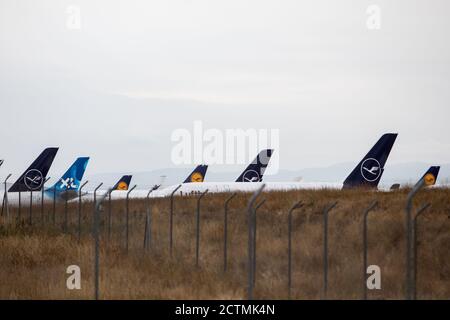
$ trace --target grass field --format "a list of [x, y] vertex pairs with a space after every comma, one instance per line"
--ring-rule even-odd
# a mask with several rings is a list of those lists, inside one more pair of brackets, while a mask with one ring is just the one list
[[[361, 299], [363, 278], [362, 273], [362, 212], [375, 198], [380, 204], [370, 215], [368, 227], [369, 243], [368, 263], [381, 266], [381, 290], [369, 291], [369, 299], [402, 299], [404, 295], [405, 263], [405, 217], [404, 208], [407, 191], [388, 193], [361, 191], [336, 191], [324, 190], [281, 193], [263, 193], [260, 197], [267, 200], [257, 213], [257, 263], [255, 293], [256, 299], [287, 299], [287, 212], [295, 201], [301, 200], [307, 205], [294, 213], [293, 232], [293, 274], [292, 299], [321, 299], [323, 277], [323, 208], [335, 200], [339, 204], [329, 214], [329, 277], [328, 298], [333, 299]], [[125, 251], [125, 200], [112, 201], [112, 234], [108, 237], [108, 202], [103, 207], [101, 226], [100, 277], [100, 299], [245, 299], [247, 279], [247, 225], [245, 208], [250, 195], [242, 193], [230, 202], [229, 220], [228, 271], [223, 273], [223, 204], [228, 194], [205, 195], [201, 206], [200, 267], [195, 266], [196, 197], [175, 198], [173, 256], [169, 256], [169, 199], [152, 200], [152, 241], [150, 250], [146, 253], [143, 248], [146, 200], [131, 200], [130, 208], [129, 251]], [[81, 242], [77, 239], [77, 202], [68, 206], [68, 231], [63, 233], [64, 205], [58, 204], [54, 223], [52, 205], [46, 205], [42, 213], [38, 203], [33, 209], [33, 225], [29, 225], [29, 207], [22, 208], [20, 219], [17, 208], [11, 209], [10, 218], [0, 217], [0, 299], [92, 299], [94, 294], [94, 242], [91, 234], [93, 213], [92, 203], [83, 203]], [[433, 206], [418, 219], [418, 265], [417, 294], [419, 299], [450, 299], [450, 190], [424, 190], [415, 198], [415, 208], [429, 201]], [[77, 264], [81, 269], [82, 290], [68, 290], [66, 286], [66, 267]]]

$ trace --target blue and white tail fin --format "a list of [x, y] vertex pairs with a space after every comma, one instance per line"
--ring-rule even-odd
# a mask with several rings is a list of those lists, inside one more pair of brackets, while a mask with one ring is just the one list
[[45, 190], [48, 197], [56, 196], [57, 200], [62, 199], [67, 199], [69, 200], [77, 196], [83, 177], [89, 161], [89, 157], [78, 157], [75, 161], [58, 181], [51, 187]]
[[75, 161], [69, 168], [61, 178], [50, 188], [51, 190], [56, 189], [57, 193], [61, 192], [72, 191], [78, 192], [82, 179], [89, 161], [89, 157], [78, 157]]
[[377, 188], [378, 185], [384, 171], [384, 167], [398, 134], [388, 133], [383, 135], [367, 154], [344, 181], [343, 188], [346, 189], [358, 187], [369, 188]]
[[237, 179], [236, 182], [262, 182], [264, 173], [269, 163], [271, 157], [273, 153], [273, 149], [266, 149], [261, 151], [253, 161], [244, 171]]

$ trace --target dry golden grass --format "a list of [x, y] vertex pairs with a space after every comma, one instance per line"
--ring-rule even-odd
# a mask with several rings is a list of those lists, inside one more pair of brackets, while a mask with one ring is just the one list
[[[296, 200], [303, 200], [307, 205], [294, 213], [293, 238], [293, 299], [320, 299], [323, 275], [322, 268], [323, 220], [322, 209], [332, 201], [339, 201], [338, 206], [329, 214], [329, 282], [328, 297], [332, 299], [360, 299], [362, 295], [362, 212], [372, 200], [377, 199], [381, 205], [369, 216], [369, 264], [380, 265], [382, 274], [382, 289], [368, 292], [371, 299], [402, 299], [404, 295], [405, 259], [404, 207], [407, 191], [388, 193], [361, 191], [337, 191], [325, 190], [270, 193], [261, 195], [267, 202], [258, 210], [257, 261], [257, 278], [254, 296], [258, 299], [287, 299], [287, 211]], [[100, 293], [101, 299], [244, 299], [246, 295], [247, 271], [247, 228], [245, 207], [249, 198], [248, 194], [240, 194], [230, 203], [229, 222], [229, 263], [227, 272], [223, 274], [223, 204], [228, 194], [206, 195], [202, 201], [201, 216], [200, 267], [195, 268], [195, 227], [196, 197], [175, 198], [174, 233], [174, 249], [172, 258], [168, 255], [169, 199], [152, 200], [152, 248], [147, 254], [143, 249], [146, 200], [132, 200], [130, 204], [130, 234], [129, 251], [125, 253], [125, 202], [121, 200], [113, 201], [112, 237], [108, 239], [107, 228], [108, 206], [105, 202], [101, 226]], [[16, 209], [11, 209], [11, 219], [0, 218], [0, 299], [89, 299], [93, 298], [94, 250], [91, 230], [93, 209], [91, 203], [83, 203], [82, 238], [79, 244], [77, 237], [77, 203], [69, 204], [69, 232], [61, 232], [65, 206], [57, 205], [56, 224], [52, 223], [52, 205], [46, 206], [42, 218], [39, 204], [33, 208], [33, 226], [27, 224], [29, 208], [22, 208], [20, 220]], [[423, 190], [415, 201], [416, 207], [429, 201], [433, 205], [420, 219], [418, 231], [418, 299], [450, 299], [450, 293], [450, 190]], [[66, 286], [66, 267], [74, 264], [80, 266], [82, 275], [82, 290], [68, 290]]]

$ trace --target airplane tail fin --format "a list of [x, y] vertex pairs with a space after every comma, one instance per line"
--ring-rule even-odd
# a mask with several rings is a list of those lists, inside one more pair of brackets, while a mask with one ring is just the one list
[[54, 185], [51, 189], [55, 188], [57, 192], [61, 192], [72, 191], [76, 192], [79, 190], [80, 184], [89, 161], [89, 157], [78, 157], [75, 161], [71, 166], [59, 180]]
[[202, 182], [204, 181], [208, 167], [208, 165], [198, 165], [186, 179], [183, 183], [187, 183]]
[[116, 190], [120, 190], [125, 191], [129, 189], [129, 187], [132, 177], [132, 175], [124, 175], [114, 186], [112, 189], [112, 191]]
[[382, 136], [369, 152], [354, 169], [345, 180], [342, 188], [347, 189], [357, 187], [376, 188], [378, 185], [384, 171], [384, 167], [398, 134], [388, 133]]
[[56, 155], [58, 148], [46, 148], [38, 157], [28, 168], [12, 186], [9, 190], [9, 192], [15, 192], [36, 191], [41, 190], [49, 170]]
[[158, 183], [154, 185], [153, 184], [152, 191], [158, 190], [163, 184], [166, 178], [166, 177], [167, 176], [164, 175], [160, 176], [160, 178], [159, 183]]
[[266, 149], [261, 151], [258, 155], [253, 161], [244, 171], [237, 179], [236, 182], [262, 182], [264, 173], [269, 163], [271, 157], [273, 153], [273, 149]]
[[418, 184], [423, 179], [425, 180], [425, 184], [426, 186], [430, 186], [436, 184], [437, 179], [439, 174], [440, 168], [440, 166], [431, 166], [422, 177], [419, 181]]

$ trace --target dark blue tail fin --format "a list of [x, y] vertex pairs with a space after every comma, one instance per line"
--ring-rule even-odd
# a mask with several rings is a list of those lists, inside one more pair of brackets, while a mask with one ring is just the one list
[[343, 186], [344, 189], [359, 187], [370, 188], [377, 188], [378, 185], [384, 171], [384, 167], [398, 134], [389, 133], [383, 135], [368, 153], [345, 180]]
[[183, 183], [202, 182], [204, 181], [208, 167], [208, 165], [198, 165], [193, 171], [185, 180]]
[[112, 189], [112, 191], [116, 190], [120, 190], [125, 191], [129, 189], [129, 187], [132, 177], [132, 175], [124, 175], [114, 186]]
[[269, 163], [271, 157], [273, 153], [273, 149], [265, 149], [267, 150], [262, 150], [254, 160], [237, 179], [236, 182], [262, 182], [265, 170]]
[[422, 177], [419, 181], [418, 183], [420, 183], [423, 178], [425, 181], [425, 185], [428, 186], [434, 185], [436, 182], [439, 174], [440, 168], [440, 166], [431, 166], [427, 171]]
[[49, 170], [56, 155], [58, 148], [46, 148], [40, 155], [20, 177], [12, 186], [9, 190], [9, 192], [17, 192], [36, 191], [41, 190]]

